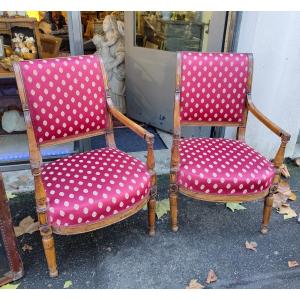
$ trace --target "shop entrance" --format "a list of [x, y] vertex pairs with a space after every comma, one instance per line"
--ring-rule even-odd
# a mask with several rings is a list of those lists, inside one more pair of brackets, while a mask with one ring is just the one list
[[[15, 51], [12, 39], [16, 28], [25, 35], [31, 34], [35, 42], [35, 54], [31, 57], [24, 57], [24, 59], [53, 57], [94, 53], [96, 48], [93, 42], [93, 36], [97, 33], [103, 35], [103, 21], [106, 16], [112, 14], [119, 21], [124, 22], [125, 47], [126, 101], [126, 113], [130, 118], [168, 132], [172, 132], [172, 116], [175, 81], [176, 51], [184, 50], [201, 51], [220, 51], [224, 50], [225, 30], [228, 26], [228, 13], [224, 12], [112, 12], [105, 11], [93, 12], [31, 12], [24, 12], [24, 16], [6, 17], [0, 15], [1, 26], [0, 38], [6, 54], [1, 59], [8, 59]], [[27, 138], [24, 125], [19, 128], [8, 128], [12, 123], [10, 118], [17, 118], [22, 119], [21, 108], [12, 71], [4, 69], [2, 64], [0, 68], [0, 116], [2, 122], [4, 113], [8, 122], [0, 123], [0, 170], [28, 168], [28, 151]], [[93, 140], [89, 139], [78, 143], [65, 144], [56, 148], [45, 149], [43, 155], [46, 160], [51, 160], [65, 155], [89, 150], [95, 146]], [[206, 136], [211, 135], [211, 127], [184, 130], [183, 135]]]
[[[128, 116], [136, 120], [141, 121], [168, 132], [172, 132], [173, 124], [173, 106], [175, 85], [176, 51], [186, 50], [195, 51], [223, 51], [226, 22], [228, 14], [224, 12], [126, 12], [125, 15], [126, 81], [126, 89], [127, 111]], [[183, 135], [204, 136], [210, 136], [211, 132], [211, 127], [203, 127], [201, 128], [184, 128]]]

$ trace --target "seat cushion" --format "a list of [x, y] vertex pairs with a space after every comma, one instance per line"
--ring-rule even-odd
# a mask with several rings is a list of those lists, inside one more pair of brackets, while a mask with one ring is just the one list
[[88, 152], [82, 153], [59, 159], [46, 165], [43, 169], [42, 174], [42, 178], [47, 195], [48, 211], [48, 218], [51, 224], [56, 227], [63, 226], [71, 226], [95, 222], [127, 210], [140, 201], [149, 194], [150, 188], [150, 176], [144, 163], [125, 153], [115, 148], [103, 148]]
[[181, 187], [199, 193], [233, 195], [253, 194], [261, 192], [269, 188], [275, 174], [275, 170], [272, 163], [244, 142], [237, 140], [214, 138], [187, 138], [181, 140], [179, 149], [180, 151], [180, 169], [178, 173], [178, 182]]

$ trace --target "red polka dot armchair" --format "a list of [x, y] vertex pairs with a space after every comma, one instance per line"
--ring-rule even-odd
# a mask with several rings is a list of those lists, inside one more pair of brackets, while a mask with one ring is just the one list
[[[52, 232], [64, 235], [78, 234], [98, 229], [120, 221], [132, 215], [138, 211], [148, 202], [148, 209], [149, 235], [155, 235], [155, 212], [156, 178], [154, 170], [153, 135], [127, 118], [115, 109], [110, 98], [106, 75], [102, 62], [97, 56], [90, 55], [28, 61], [24, 61], [14, 65], [17, 82], [27, 127], [30, 155], [30, 161], [35, 183], [35, 195], [38, 216], [44, 249], [51, 278], [58, 275]], [[39, 148], [95, 136], [105, 134], [107, 147], [65, 157], [43, 165]], [[144, 139], [148, 146], [148, 152], [146, 164], [117, 149], [114, 140], [112, 116], [127, 126]]]
[[[176, 85], [174, 109], [174, 125], [170, 175], [170, 192], [171, 226], [173, 231], [178, 231], [177, 216], [177, 206], [178, 192], [194, 199], [217, 202], [234, 202], [251, 201], [265, 198], [261, 233], [267, 233], [274, 195], [277, 191], [277, 187], [280, 177], [279, 168], [283, 162], [285, 148], [290, 135], [266, 118], [254, 105], [251, 99], [252, 65], [252, 54], [247, 54], [182, 52], [177, 55]], [[248, 110], [260, 121], [281, 138], [280, 147], [272, 163], [244, 142]], [[236, 139], [212, 138], [181, 138], [181, 126], [232, 126], [237, 128]]]

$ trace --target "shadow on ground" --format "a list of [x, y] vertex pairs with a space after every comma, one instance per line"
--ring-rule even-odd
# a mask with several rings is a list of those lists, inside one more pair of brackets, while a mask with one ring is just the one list
[[[168, 215], [157, 221], [157, 232], [155, 237], [149, 237], [146, 232], [147, 213], [143, 210], [127, 220], [103, 229], [90, 233], [73, 236], [55, 236], [59, 273], [59, 277], [54, 279], [49, 278], [39, 233], [27, 234], [17, 238], [20, 248], [26, 243], [34, 248], [30, 253], [21, 251], [26, 275], [21, 279], [19, 288], [62, 288], [65, 281], [71, 280], [74, 288], [184, 288], [192, 278], [204, 284], [208, 270], [213, 269], [218, 277], [218, 281], [206, 287], [213, 288], [300, 288], [300, 267], [289, 269], [287, 264], [290, 259], [300, 261], [300, 225], [295, 218], [286, 220], [274, 211], [271, 218], [269, 235], [264, 236], [259, 233], [263, 205], [261, 201], [245, 204], [246, 210], [232, 212], [223, 205], [196, 201], [180, 196], [179, 223], [179, 230], [176, 234], [170, 231]], [[29, 215], [35, 218], [33, 194], [29, 193], [10, 200], [14, 224], [18, 224], [20, 220]], [[292, 206], [298, 214], [300, 210], [300, 170], [291, 163], [288, 166], [292, 177], [290, 181], [291, 188], [298, 191], [298, 199]], [[161, 175], [158, 182], [160, 200], [167, 197], [168, 175]], [[258, 242], [257, 252], [244, 249], [245, 240]]]

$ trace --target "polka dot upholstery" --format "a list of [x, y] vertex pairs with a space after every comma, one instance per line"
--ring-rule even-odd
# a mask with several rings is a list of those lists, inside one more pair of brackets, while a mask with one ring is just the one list
[[247, 89], [248, 67], [248, 54], [216, 53], [181, 52], [181, 86], [180, 117], [181, 121], [225, 122], [241, 122], [245, 105], [245, 100]]
[[37, 142], [41, 144], [50, 140], [56, 140], [70, 136], [88, 133], [101, 129], [105, 129], [107, 120], [105, 92], [102, 74], [98, 56], [88, 55], [90, 56], [79, 56], [27, 61], [23, 61], [19, 63], [24, 84], [31, 117], [35, 135]]
[[74, 226], [83, 224], [96, 222], [128, 209], [148, 195], [150, 191], [150, 176], [144, 163], [125, 153], [115, 148], [104, 148], [100, 149], [78, 154], [57, 160], [46, 165], [43, 169], [42, 174], [42, 178], [46, 192], [48, 209], [48, 220], [53, 227], [68, 226]]
[[272, 182], [275, 172], [273, 165], [264, 157], [242, 141], [236, 140], [217, 138], [186, 138], [181, 140], [179, 148], [180, 154], [180, 169], [178, 173], [178, 182], [181, 187], [199, 193], [213, 194], [232, 195], [255, 194], [263, 191], [269, 188]]

